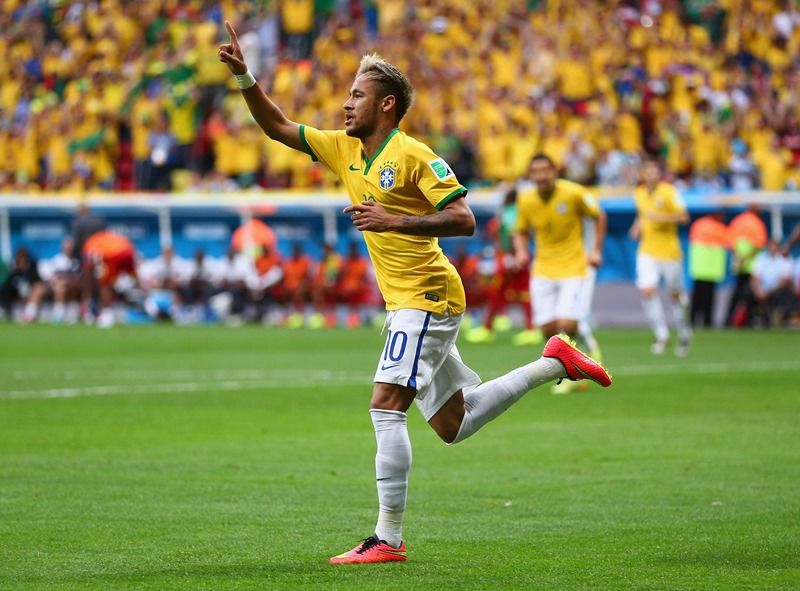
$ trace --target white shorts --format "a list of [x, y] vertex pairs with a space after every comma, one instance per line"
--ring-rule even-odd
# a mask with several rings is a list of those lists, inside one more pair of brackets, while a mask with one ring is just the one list
[[396, 384], [416, 389], [415, 400], [426, 421], [430, 420], [438, 411], [458, 390], [479, 384], [481, 380], [478, 375], [463, 363], [455, 344], [458, 334], [462, 315], [452, 316], [412, 309], [401, 309], [388, 312], [386, 322], [389, 330], [374, 378], [375, 382]]
[[649, 255], [639, 253], [636, 259], [636, 271], [637, 275], [636, 286], [640, 289], [654, 289], [658, 287], [662, 278], [665, 286], [670, 292], [683, 293], [684, 289], [683, 264], [682, 260], [664, 260], [656, 259]]
[[531, 280], [531, 292], [535, 324], [539, 327], [558, 319], [579, 320], [582, 316], [583, 293], [584, 277], [575, 277], [564, 279], [551, 279], [533, 276]]

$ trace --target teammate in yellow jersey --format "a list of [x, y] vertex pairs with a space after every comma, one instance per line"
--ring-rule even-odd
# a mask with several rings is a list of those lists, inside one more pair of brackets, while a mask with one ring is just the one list
[[637, 285], [641, 293], [645, 312], [656, 339], [651, 347], [652, 354], [663, 354], [668, 344], [669, 332], [662, 304], [658, 294], [659, 285], [662, 279], [669, 293], [678, 340], [675, 352], [678, 357], [687, 356], [691, 341], [691, 331], [688, 318], [688, 299], [685, 289], [683, 266], [683, 256], [678, 234], [678, 225], [688, 223], [689, 217], [684, 203], [676, 187], [662, 180], [661, 169], [658, 160], [650, 158], [643, 163], [641, 173], [642, 184], [634, 190], [637, 215], [630, 230], [630, 237], [639, 241], [636, 263]]
[[[582, 185], [556, 178], [556, 167], [548, 155], [538, 154], [531, 160], [530, 175], [537, 187], [520, 193], [518, 200], [517, 232], [514, 237], [517, 266], [521, 267], [528, 264], [530, 256], [530, 236], [533, 231], [535, 242], [535, 256], [531, 270], [531, 298], [533, 303], [535, 323], [546, 337], [562, 332], [572, 336], [577, 335], [579, 320], [586, 316], [584, 290], [590, 267], [597, 268], [602, 262], [602, 247], [606, 232], [607, 218], [594, 197]], [[583, 223], [586, 218], [595, 223], [593, 242], [587, 253], [583, 235]]]
[[334, 564], [404, 561], [406, 556], [402, 527], [411, 461], [411, 448], [406, 423], [406, 412], [415, 400], [429, 425], [448, 444], [461, 442], [496, 417], [534, 387], [556, 379], [591, 379], [607, 387], [611, 379], [601, 366], [559, 337], [553, 337], [537, 360], [485, 384], [462, 361], [455, 344], [466, 303], [460, 279], [438, 245], [437, 236], [472, 235], [476, 222], [464, 198], [467, 190], [459, 184], [447, 163], [422, 144], [396, 129], [413, 101], [413, 89], [401, 71], [374, 54], [363, 57], [344, 107], [344, 131], [321, 131], [290, 121], [264, 93], [247, 70], [233, 27], [226, 22], [231, 42], [219, 47], [219, 58], [230, 68], [256, 122], [269, 137], [318, 159], [341, 178], [353, 203], [344, 210], [364, 235], [387, 308], [388, 335], [375, 372], [370, 411], [377, 441], [376, 474], [379, 503], [378, 521], [374, 533], [351, 550], [329, 559]]

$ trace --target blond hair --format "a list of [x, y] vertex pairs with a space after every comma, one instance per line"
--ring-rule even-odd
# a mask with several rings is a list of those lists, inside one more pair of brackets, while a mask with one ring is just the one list
[[414, 102], [415, 92], [411, 84], [407, 78], [398, 68], [386, 61], [376, 53], [363, 55], [356, 76], [363, 76], [368, 79], [376, 81], [380, 86], [384, 96], [393, 95], [396, 101], [396, 113], [400, 122]]

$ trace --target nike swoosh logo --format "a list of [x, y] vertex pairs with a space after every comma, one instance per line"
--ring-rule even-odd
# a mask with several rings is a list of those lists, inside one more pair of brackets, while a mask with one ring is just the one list
[[382, 365], [380, 369], [386, 371], [384, 370], [390, 369], [396, 367], [400, 365], [400, 363], [395, 363], [397, 364], [389, 365]]
[[352, 171], [360, 171], [360, 168], [354, 168], [353, 164], [350, 164], [349, 166], [349, 170]]
[[391, 555], [394, 556], [406, 556], [406, 551], [396, 550], [389, 550], [381, 548], [379, 551], [385, 554]]
[[572, 362], [574, 370], [575, 369], [586, 379], [599, 383], [597, 379], [590, 375], [586, 372], [583, 369], [573, 362]]
[[586, 372], [579, 366], [573, 362], [573, 368], [578, 371], [578, 372], [584, 376], [584, 378], [591, 379], [591, 376]]

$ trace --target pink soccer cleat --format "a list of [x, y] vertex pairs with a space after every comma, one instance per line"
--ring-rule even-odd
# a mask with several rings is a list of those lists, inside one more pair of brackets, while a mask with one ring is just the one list
[[405, 544], [403, 541], [399, 548], [392, 547], [384, 541], [379, 539], [374, 535], [363, 540], [361, 544], [349, 551], [330, 558], [330, 564], [353, 564], [376, 563], [400, 561], [405, 561], [407, 557]]
[[564, 335], [555, 335], [548, 339], [541, 356], [557, 359], [562, 363], [566, 370], [568, 379], [575, 381], [589, 379], [604, 387], [608, 387], [612, 382], [611, 377], [601, 364], [582, 352]]

